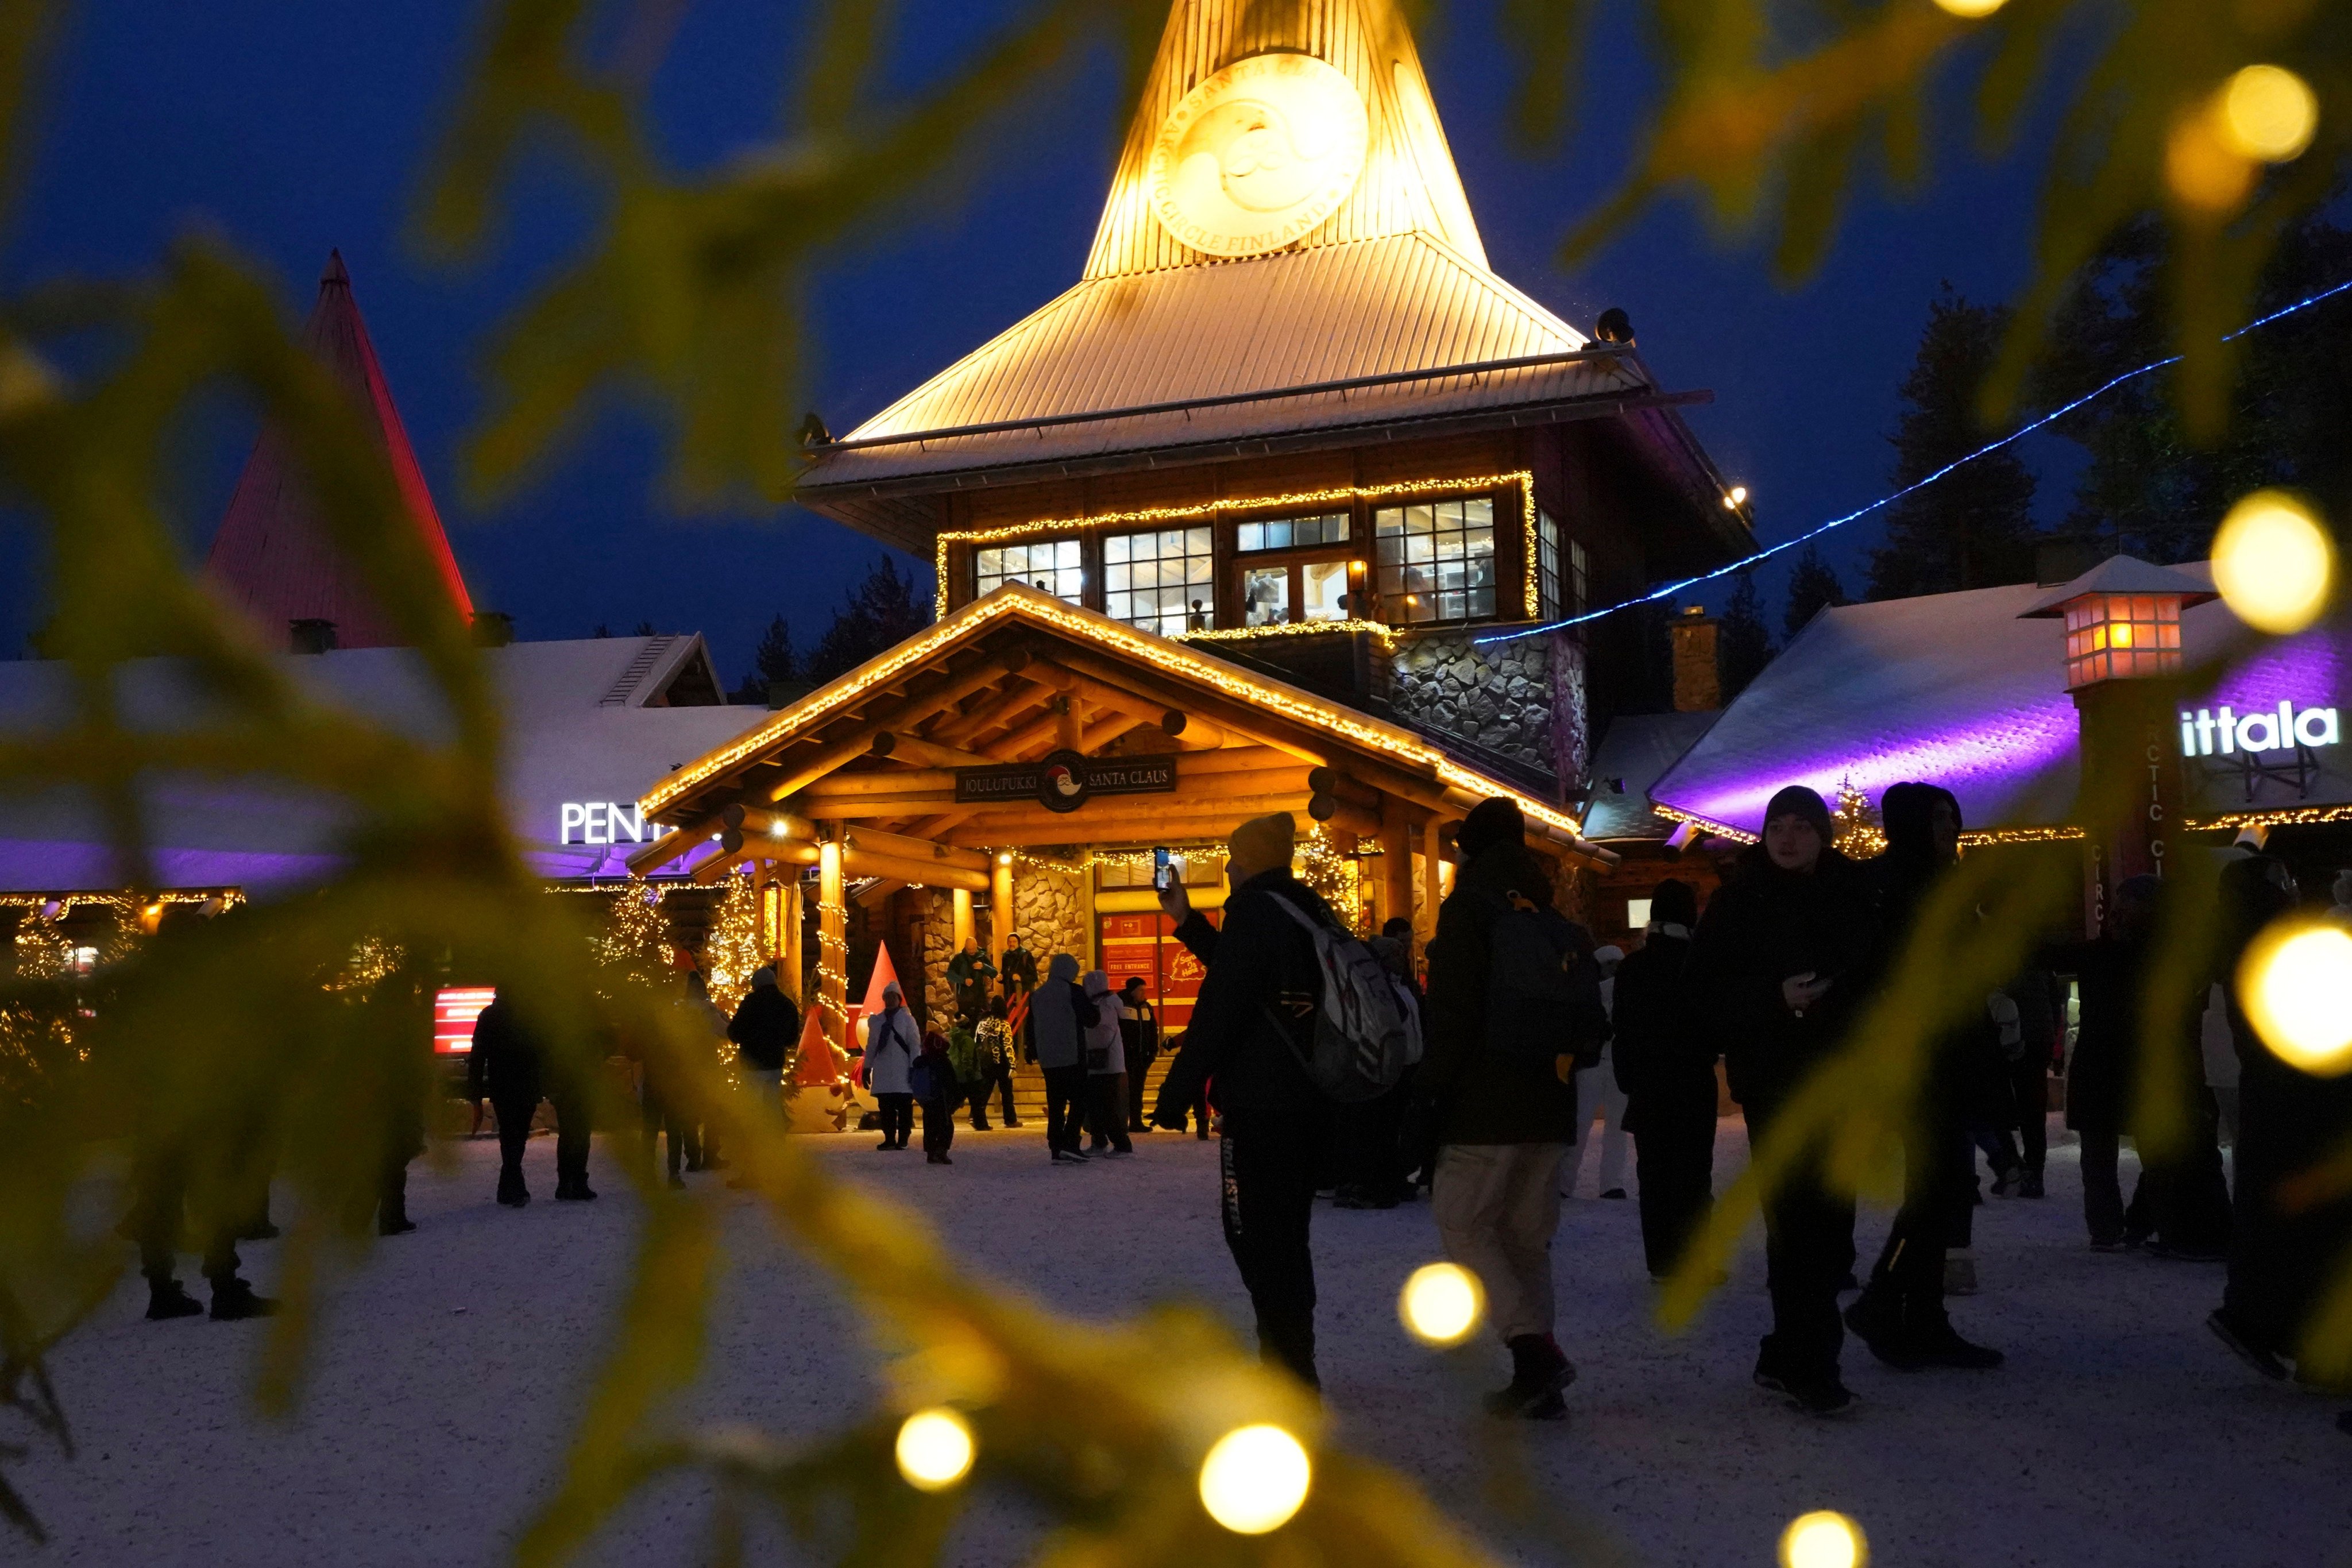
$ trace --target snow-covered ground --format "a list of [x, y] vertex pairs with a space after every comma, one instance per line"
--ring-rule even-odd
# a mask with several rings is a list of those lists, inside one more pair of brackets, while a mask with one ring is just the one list
[[[2010, 1352], [1996, 1374], [1895, 1374], [1848, 1347], [1857, 1409], [1826, 1424], [1796, 1415], [1747, 1381], [1767, 1309], [1752, 1250], [1695, 1331], [1668, 1340], [1650, 1321], [1633, 1204], [1593, 1200], [1591, 1157], [1557, 1246], [1562, 1342], [1581, 1369], [1567, 1425], [1527, 1426], [1534, 1466], [1558, 1501], [1586, 1511], [1646, 1563], [1767, 1565], [1780, 1528], [1798, 1511], [1833, 1506], [1863, 1522], [1879, 1565], [2319, 1568], [2352, 1551], [2352, 1443], [2334, 1428], [2336, 1404], [2262, 1383], [2227, 1356], [2201, 1325], [2221, 1288], [2221, 1268], [2086, 1249], [2072, 1147], [2053, 1150], [2047, 1201], [1992, 1201], [1977, 1225], [1983, 1293], [1954, 1305], [1963, 1331]], [[13, 1472], [56, 1534], [46, 1552], [0, 1534], [0, 1559], [68, 1563], [467, 1566], [499, 1562], [515, 1524], [549, 1489], [625, 1260], [635, 1201], [614, 1178], [599, 1204], [494, 1207], [492, 1145], [465, 1144], [453, 1177], [416, 1168], [411, 1207], [423, 1225], [338, 1288], [299, 1417], [270, 1426], [249, 1413], [254, 1325], [143, 1321], [136, 1279], [53, 1363], [83, 1448], [73, 1462], [41, 1448]], [[1213, 1144], [1154, 1133], [1130, 1161], [1050, 1168], [1034, 1130], [959, 1138], [952, 1169], [873, 1152], [872, 1135], [810, 1139], [824, 1159], [915, 1204], [974, 1263], [1075, 1314], [1106, 1316], [1186, 1294], [1247, 1319], [1216, 1225]], [[1327, 1393], [1349, 1438], [1462, 1510], [1478, 1494], [1458, 1380], [1400, 1332], [1392, 1304], [1402, 1276], [1436, 1251], [1425, 1204], [1384, 1212], [1318, 1211], [1316, 1236]], [[697, 1176], [738, 1218], [698, 1413], [791, 1433], [863, 1407], [873, 1389], [853, 1315], [811, 1264], [783, 1248], [740, 1195]], [[700, 1561], [707, 1497], [685, 1481], [645, 1498], [600, 1539], [593, 1558], [641, 1567]], [[1012, 1508], [992, 1508], [950, 1550], [957, 1565], [1017, 1561], [1028, 1534]], [[552, 1141], [535, 1140], [529, 1157], [535, 1192], [552, 1193]], [[278, 1264], [273, 1244], [247, 1247], [248, 1272], [267, 1289]], [[1736, 1122], [1725, 1122], [1719, 1170], [1745, 1157]], [[1861, 1226], [1865, 1258], [1885, 1228], [1880, 1213]]]

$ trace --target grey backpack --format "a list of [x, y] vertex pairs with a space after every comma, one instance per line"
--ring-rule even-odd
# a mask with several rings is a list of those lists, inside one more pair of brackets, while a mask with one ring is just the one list
[[1362, 942], [1345, 931], [1317, 920], [1277, 893], [1273, 900], [1310, 935], [1321, 986], [1310, 1040], [1303, 1046], [1286, 1026], [1281, 1030], [1310, 1081], [1328, 1098], [1346, 1104], [1373, 1100], [1397, 1085], [1407, 1068], [1422, 1060], [1423, 1047], [1419, 1019], [1410, 993]]

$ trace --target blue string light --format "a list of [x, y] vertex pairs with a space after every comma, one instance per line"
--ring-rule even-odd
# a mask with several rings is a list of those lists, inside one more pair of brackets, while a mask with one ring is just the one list
[[[1642, 595], [1600, 609], [1517, 631], [1498, 633], [1473, 640], [1477, 646], [1513, 640], [1587, 624], [1643, 605], [1670, 598], [1685, 590], [1744, 570], [1830, 531], [1873, 514], [1937, 482], [1962, 467], [2000, 450], [2135, 380], [2179, 363], [2184, 356], [2175, 353], [2121, 374], [2097, 388], [1911, 483], [1857, 510], [1818, 525], [1804, 533], [1706, 573], [1660, 586]], [[2255, 320], [2222, 337], [2227, 343], [2352, 289], [2352, 280], [2347, 280]]]

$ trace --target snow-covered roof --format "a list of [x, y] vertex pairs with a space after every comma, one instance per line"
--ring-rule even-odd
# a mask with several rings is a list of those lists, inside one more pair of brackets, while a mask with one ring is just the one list
[[[626, 827], [646, 783], [689, 762], [769, 717], [765, 708], [670, 701], [714, 689], [706, 646], [698, 635], [528, 642], [481, 650], [506, 720], [508, 822], [535, 869], [554, 879], [623, 873], [622, 856], [639, 842]], [[250, 780], [172, 776], [150, 780], [143, 792], [157, 880], [168, 888], [242, 887], [263, 893], [320, 879], [337, 865], [344, 816], [334, 802]], [[89, 802], [74, 791], [0, 799], [0, 891], [104, 890], [123, 882]], [[423, 740], [446, 740], [449, 720], [415, 651], [378, 647], [279, 657], [283, 668], [319, 700]], [[52, 661], [0, 662], [0, 733], [22, 737], [57, 727], [70, 712], [67, 667]], [[205, 701], [178, 661], [150, 658], [122, 666], [118, 689], [127, 723], [158, 731], [184, 723]]]
[[[1651, 790], [1657, 804], [1705, 822], [1756, 832], [1769, 797], [1784, 784], [1806, 784], [1828, 795], [1847, 781], [1874, 800], [1892, 783], [1914, 779], [1939, 784], [1958, 796], [1970, 831], [2064, 826], [2079, 782], [2077, 710], [2065, 689], [2063, 622], [2023, 617], [2048, 590], [2021, 584], [1832, 608], [1818, 616]], [[2341, 710], [2352, 704], [2352, 650], [2326, 628], [2289, 639], [2256, 640], [2218, 599], [2183, 611], [2183, 659], [2191, 668], [2237, 650], [2210, 693], [2188, 700], [2193, 754], [2187, 764], [2191, 811], [2200, 818], [2291, 811], [2352, 804], [2352, 752], [2341, 737]], [[2295, 714], [2326, 712], [2303, 728], [2324, 743], [2205, 753], [2193, 722], [2199, 710], [2256, 721], [2256, 739], [2274, 738], [2282, 702]], [[2168, 569], [2207, 592], [2210, 566], [2198, 563]]]
[[1595, 786], [1584, 820], [1585, 836], [1599, 842], [1664, 838], [1675, 825], [1652, 811], [1650, 790], [1658, 779], [1710, 730], [1720, 715], [1719, 710], [1621, 716], [1612, 721], [1594, 751], [1587, 771]]

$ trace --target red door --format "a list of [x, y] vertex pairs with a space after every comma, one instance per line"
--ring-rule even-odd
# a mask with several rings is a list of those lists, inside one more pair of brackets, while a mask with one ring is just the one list
[[[1162, 1039], [1171, 1038], [1185, 1029], [1205, 973], [1202, 965], [1173, 935], [1173, 924], [1161, 913], [1112, 914], [1100, 916], [1098, 934], [1105, 972], [1114, 988], [1121, 987], [1129, 977], [1141, 976], [1158, 1012]], [[1221, 911], [1208, 912], [1213, 923], [1221, 920]]]

